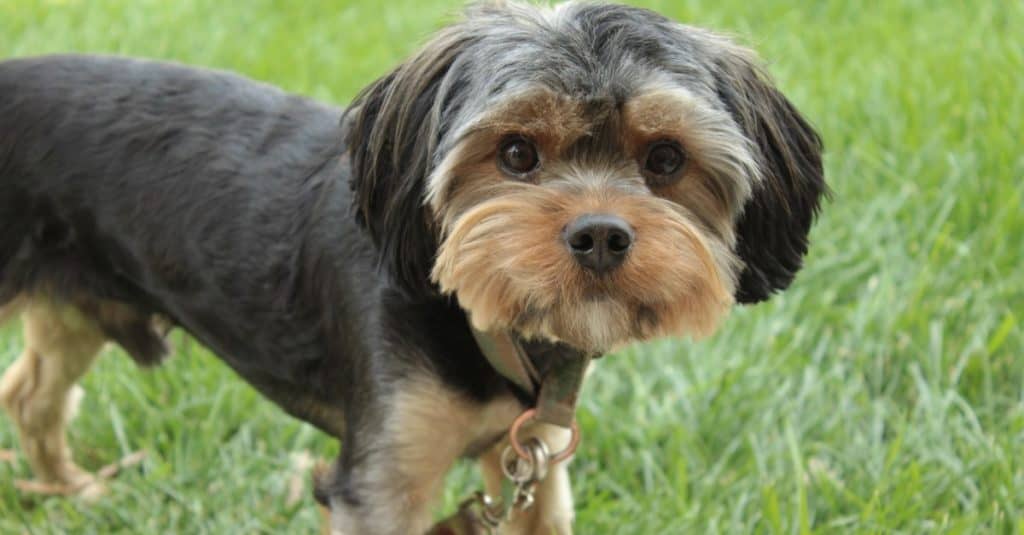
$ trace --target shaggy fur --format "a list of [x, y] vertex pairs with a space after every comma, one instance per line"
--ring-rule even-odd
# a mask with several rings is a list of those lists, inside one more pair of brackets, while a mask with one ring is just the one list
[[[105, 340], [116, 342], [142, 365], [155, 365], [168, 353], [162, 337], [171, 325], [185, 329], [283, 409], [343, 441], [340, 458], [320, 479], [317, 496], [330, 507], [335, 530], [351, 534], [423, 533], [444, 474], [457, 458], [482, 455], [489, 486], [494, 487], [496, 451], [512, 419], [534, 401], [487, 364], [469, 330], [504, 331], [543, 344], [560, 342], [595, 354], [638, 339], [711, 333], [735, 302], [755, 303], [790, 285], [806, 251], [808, 232], [824, 190], [819, 137], [759, 68], [751, 52], [709, 32], [677, 24], [645, 9], [572, 2], [550, 9], [513, 4], [475, 6], [401, 65], [366, 88], [346, 111], [318, 103], [231, 74], [143, 60], [93, 56], [49, 56], [0, 62], [0, 318], [22, 310], [26, 332], [24, 353], [0, 381], [0, 393], [38, 477], [94, 494], [98, 483], [74, 464], [63, 432], [75, 401], [75, 385]], [[595, 214], [621, 222], [635, 238], [616, 269], [598, 273], [576, 261], [563, 234], [570, 223]], [[538, 504], [508, 529], [520, 533], [570, 533], [572, 514], [567, 472], [561, 465], [538, 490]], [[510, 138], [525, 140], [538, 154], [537, 168], [515, 176], [499, 163], [501, 146]], [[686, 162], [672, 177], [653, 177], [644, 166], [652, 147], [665, 143], [680, 149]], [[554, 443], [557, 432], [537, 429]]]

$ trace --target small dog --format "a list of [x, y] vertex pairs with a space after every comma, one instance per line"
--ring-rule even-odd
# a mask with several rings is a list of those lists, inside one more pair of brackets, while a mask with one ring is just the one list
[[[101, 483], [74, 463], [64, 435], [82, 377], [106, 340], [116, 342], [142, 366], [157, 365], [168, 352], [163, 336], [170, 325], [184, 328], [282, 409], [340, 439], [344, 449], [317, 492], [330, 509], [333, 529], [348, 534], [422, 534], [447, 469], [460, 457], [479, 457], [490, 489], [500, 480], [499, 451], [511, 421], [534, 401], [483, 359], [471, 328], [598, 354], [635, 340], [710, 333], [735, 303], [756, 303], [789, 286], [806, 253], [808, 232], [825, 192], [820, 138], [762, 71], [753, 53], [713, 33], [681, 25], [645, 9], [572, 2], [548, 9], [516, 4], [477, 5], [401, 65], [369, 86], [343, 111], [230, 74], [142, 60], [91, 56], [53, 56], [0, 62], [0, 314], [23, 315], [25, 350], [3, 377], [0, 393], [37, 478], [94, 494]], [[506, 529], [519, 533], [570, 533], [573, 513], [567, 473], [560, 465], [537, 488], [537, 503]], [[537, 427], [554, 444], [560, 432]]]

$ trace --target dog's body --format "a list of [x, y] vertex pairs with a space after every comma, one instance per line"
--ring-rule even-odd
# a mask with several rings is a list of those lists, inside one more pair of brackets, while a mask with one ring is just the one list
[[[403, 375], [402, 364], [441, 370], [452, 385], [485, 400], [501, 381], [479, 381], [489, 368], [477, 353], [463, 313], [443, 299], [410, 301], [391, 291], [377, 269], [374, 249], [353, 214], [338, 110], [226, 73], [132, 59], [86, 56], [56, 56], [0, 63], [3, 128], [0, 132], [3, 183], [0, 299], [7, 303], [15, 296], [48, 295], [78, 307], [96, 319], [105, 336], [118, 343], [141, 364], [158, 364], [165, 350], [156, 315], [188, 330], [254, 385], [294, 414], [341, 438], [343, 401], [373, 382], [363, 365], [373, 353], [396, 353], [376, 365], [396, 363], [393, 375]], [[431, 350], [432, 338], [457, 351], [443, 356]], [[119, 304], [109, 319], [100, 312], [107, 303]], [[396, 325], [380, 320], [402, 317]], [[400, 350], [406, 344], [419, 351]]]
[[[346, 427], [374, 438], [396, 393], [416, 391], [402, 380], [409, 378], [429, 396], [434, 379], [468, 402], [486, 403], [511, 391], [478, 351], [462, 311], [445, 298], [411, 300], [391, 289], [377, 268], [374, 247], [354, 217], [340, 120], [343, 112], [231, 74], [148, 61], [96, 56], [53, 56], [0, 63], [0, 142], [2, 189], [0, 197], [0, 303], [27, 309], [27, 322], [46, 323], [38, 339], [85, 331], [118, 343], [141, 365], [157, 364], [165, 354], [162, 319], [186, 329], [268, 397], [294, 415], [345, 441], [346, 456], [363, 457], [359, 433], [345, 434]], [[11, 376], [0, 396], [11, 407], [40, 401], [14, 383], [40, 381], [47, 366], [64, 367], [58, 355], [31, 376]], [[63, 459], [33, 459], [40, 474], [68, 472]], [[478, 439], [497, 440], [503, 430], [497, 422], [491, 433], [470, 439], [464, 447], [479, 450]]]
[[[57, 56], [0, 62], [0, 318], [20, 309], [26, 322], [26, 350], [0, 382], [0, 399], [12, 415], [37, 475], [87, 491], [96, 483], [73, 463], [63, 437], [78, 380], [104, 341], [114, 340], [142, 365], [161, 361], [167, 325], [182, 326], [283, 409], [344, 441], [341, 458], [319, 491], [331, 506], [334, 526], [344, 533], [417, 533], [427, 528], [431, 502], [449, 466], [459, 456], [481, 456], [489, 489], [501, 480], [495, 444], [532, 399], [488, 365], [469, 330], [507, 330], [527, 338], [564, 342], [588, 351], [603, 351], [628, 340], [709, 331], [733, 301], [755, 302], [788, 285], [806, 249], [806, 233], [822, 193], [820, 142], [791, 106], [752, 69], [744, 52], [709, 34], [682, 28], [643, 10], [581, 4], [538, 14], [531, 7], [483, 8], [363, 93], [347, 113], [230, 74], [161, 63], [107, 57]], [[577, 204], [613, 214], [610, 231], [626, 241], [613, 266], [576, 245], [575, 237], [530, 243], [550, 219], [557, 237], [582, 219]], [[538, 488], [538, 505], [512, 528], [524, 533], [571, 530], [571, 497], [561, 464]], [[511, 39], [524, 49], [550, 47], [571, 59], [545, 58], [525, 85], [498, 61]], [[668, 73], [701, 81], [677, 92], [669, 75], [650, 76], [641, 58], [674, 63]], [[558, 176], [535, 175], [540, 162], [509, 172], [538, 151]], [[500, 172], [474, 155], [497, 143]], [[639, 142], [641, 178], [622, 166]], [[656, 126], [675, 114], [691, 120], [674, 141], [676, 125]], [[584, 268], [553, 263], [564, 245]], [[669, 36], [628, 35], [640, 21]], [[679, 47], [698, 59], [681, 61], [661, 47]], [[516, 215], [537, 220], [528, 231], [518, 230]], [[553, 429], [539, 429], [552, 444], [562, 440]], [[517, 180], [495, 184], [492, 177], [503, 172]], [[473, 57], [488, 65], [474, 76]]]

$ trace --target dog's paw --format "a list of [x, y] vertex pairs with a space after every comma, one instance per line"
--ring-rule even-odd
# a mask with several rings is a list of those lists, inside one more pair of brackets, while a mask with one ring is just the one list
[[535, 511], [528, 511], [512, 518], [512, 522], [504, 525], [500, 531], [501, 535], [572, 535], [572, 525], [573, 521], [572, 514], [564, 515], [557, 515], [539, 514]]
[[100, 479], [89, 474], [89, 477], [80, 481], [76, 487], [73, 495], [86, 503], [96, 503], [109, 493], [109, 487]]
[[76, 470], [64, 480], [59, 482], [35, 480], [18, 480], [14, 481], [15, 488], [24, 493], [47, 496], [61, 496], [78, 498], [87, 503], [95, 503], [108, 493], [108, 488], [102, 480], [94, 475], [74, 467]]

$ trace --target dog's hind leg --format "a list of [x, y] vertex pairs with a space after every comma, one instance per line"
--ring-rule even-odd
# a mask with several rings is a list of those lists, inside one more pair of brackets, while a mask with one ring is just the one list
[[24, 351], [0, 379], [0, 402], [10, 415], [18, 431], [23, 449], [38, 479], [45, 483], [54, 484], [85, 497], [94, 497], [102, 493], [103, 488], [93, 475], [75, 465], [66, 437], [66, 425], [73, 417], [83, 392], [76, 382], [86, 373], [106, 339], [96, 324], [72, 306], [63, 305], [40, 298], [34, 298], [24, 303], [21, 309], [24, 325]]

